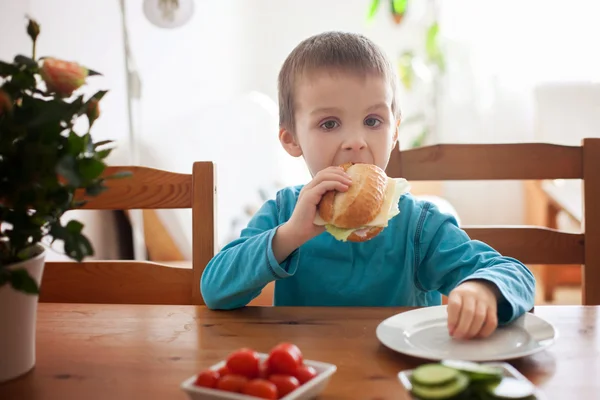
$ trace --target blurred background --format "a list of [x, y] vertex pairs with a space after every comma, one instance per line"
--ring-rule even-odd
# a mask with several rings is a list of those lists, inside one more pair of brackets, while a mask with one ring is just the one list
[[[29, 51], [30, 41], [25, 32], [26, 14], [36, 18], [42, 27], [37, 53], [77, 61], [103, 74], [103, 78], [90, 80], [89, 92], [102, 88], [111, 90], [101, 103], [101, 117], [94, 126], [94, 138], [118, 140], [118, 149], [109, 161], [113, 164], [138, 164], [190, 174], [193, 161], [212, 160], [218, 164], [218, 239], [220, 247], [236, 237], [258, 207], [283, 186], [305, 183], [310, 178], [301, 160], [290, 158], [280, 147], [277, 137], [278, 127], [276, 79], [283, 60], [296, 44], [310, 35], [329, 30], [361, 32], [383, 47], [397, 66], [402, 82], [401, 103], [404, 119], [401, 129], [401, 147], [410, 148], [439, 143], [489, 143], [542, 141], [563, 144], [579, 144], [583, 137], [600, 136], [600, 52], [598, 47], [600, 2], [592, 0], [379, 0], [33, 0], [0, 0], [0, 60]], [[539, 184], [508, 182], [454, 182], [415, 184], [415, 194], [434, 196], [449, 203], [463, 225], [518, 224], [550, 224], [542, 210], [549, 198], [563, 202], [556, 222], [562, 229], [581, 230], [581, 198], [579, 182], [547, 182]], [[123, 254], [156, 261], [187, 262], [191, 259], [191, 211], [185, 209], [132, 214], [129, 220], [137, 238], [135, 249], [123, 252], [121, 234], [115, 231], [120, 216], [107, 212], [71, 212], [83, 221], [97, 251], [97, 258], [124, 258]], [[553, 275], [556, 287], [540, 293], [540, 302], [578, 302], [577, 265], [571, 271]], [[48, 258], [62, 258], [59, 250]]]

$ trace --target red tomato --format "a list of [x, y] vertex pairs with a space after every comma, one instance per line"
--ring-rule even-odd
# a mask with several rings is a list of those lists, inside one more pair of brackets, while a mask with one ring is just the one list
[[200, 372], [197, 377], [194, 384], [198, 386], [210, 388], [215, 388], [217, 383], [219, 379], [219, 372], [212, 370], [205, 370]]
[[263, 379], [254, 379], [246, 384], [243, 390], [243, 394], [265, 399], [277, 399], [278, 395], [277, 388], [274, 383], [268, 381]]
[[219, 374], [220, 377], [222, 377], [229, 374], [230, 373], [226, 365], [223, 366], [217, 370]]
[[226, 364], [230, 373], [245, 376], [250, 379], [256, 378], [259, 374], [259, 367], [260, 361], [258, 353], [251, 349], [243, 348], [236, 351], [229, 355]]
[[225, 391], [241, 393], [244, 388], [249, 380], [244, 376], [239, 375], [235, 374], [229, 374], [221, 377], [217, 383], [216, 388]]
[[261, 362], [259, 368], [259, 378], [264, 379], [268, 379], [268, 378], [270, 375], [269, 367], [267, 362], [265, 361], [266, 362]]
[[300, 386], [298, 379], [293, 376], [286, 375], [274, 374], [269, 377], [269, 381], [273, 383], [277, 388], [279, 398], [282, 398], [296, 389]]
[[301, 385], [307, 382], [313, 378], [317, 375], [317, 372], [313, 367], [304, 365], [300, 367], [299, 367], [294, 375], [297, 378]]
[[273, 348], [269, 354], [268, 361], [269, 368], [271, 373], [276, 373], [288, 375], [295, 375], [296, 369], [302, 365], [303, 361], [303, 357], [299, 348], [293, 344], [285, 343], [281, 343]]

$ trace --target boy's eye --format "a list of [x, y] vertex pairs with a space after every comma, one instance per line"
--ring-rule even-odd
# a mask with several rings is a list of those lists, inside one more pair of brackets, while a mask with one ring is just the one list
[[372, 117], [365, 119], [365, 125], [369, 126], [370, 127], [375, 127], [382, 123], [381, 122], [381, 121], [375, 118]]
[[328, 120], [321, 124], [321, 127], [324, 129], [329, 130], [333, 129], [337, 127], [337, 122], [333, 120]]

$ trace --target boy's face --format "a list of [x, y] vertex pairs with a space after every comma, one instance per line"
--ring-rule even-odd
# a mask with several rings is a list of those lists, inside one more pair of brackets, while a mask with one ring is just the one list
[[382, 76], [370, 75], [361, 77], [356, 74], [341, 72], [337, 73], [315, 72], [298, 80], [295, 89], [295, 132], [290, 132], [284, 129], [280, 130], [280, 140], [289, 154], [296, 157], [303, 156], [312, 176], [326, 167], [339, 165], [348, 162], [374, 164], [385, 170], [393, 147], [397, 139], [397, 130], [398, 124], [394, 117], [391, 106], [393, 97], [392, 89]]

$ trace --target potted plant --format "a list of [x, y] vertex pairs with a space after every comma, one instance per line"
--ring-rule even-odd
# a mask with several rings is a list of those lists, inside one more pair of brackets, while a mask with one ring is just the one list
[[[0, 62], [0, 383], [28, 372], [35, 364], [35, 332], [38, 297], [45, 258], [44, 239], [63, 241], [65, 253], [72, 259], [80, 261], [93, 253], [92, 245], [83, 233], [83, 224], [74, 219], [63, 225], [60, 218], [65, 212], [83, 205], [85, 196], [95, 196], [105, 190], [103, 173], [106, 167], [105, 158], [110, 154], [112, 141], [94, 142], [89, 131], [99, 115], [98, 104], [107, 91], [99, 91], [86, 99], [78, 91], [90, 76], [99, 74], [76, 63], [48, 57], [36, 58], [36, 42], [41, 29], [35, 21], [29, 18], [26, 31], [32, 41], [32, 57], [17, 55], [12, 62]], [[81, 119], [87, 119], [85, 133], [76, 133], [75, 124]]]

